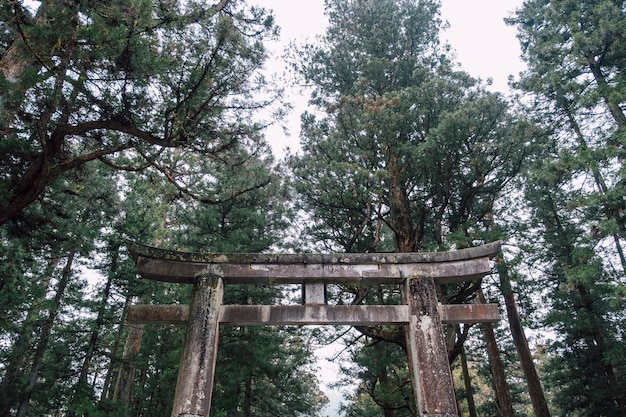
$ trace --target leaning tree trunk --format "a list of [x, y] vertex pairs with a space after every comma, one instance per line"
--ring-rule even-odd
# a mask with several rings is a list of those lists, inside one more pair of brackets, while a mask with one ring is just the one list
[[[495, 263], [499, 278], [501, 291], [505, 300], [505, 307], [514, 345], [516, 349], [526, 381], [535, 417], [551, 417], [538, 374], [537, 373], [530, 349], [522, 327], [520, 318], [511, 284], [507, 265], [502, 252], [495, 257]], [[495, 222], [493, 218], [493, 213], [489, 215], [490, 228], [495, 227]], [[481, 291], [480, 296], [483, 302], [484, 298]]]
[[[123, 354], [120, 350], [121, 344], [124, 334], [125, 324], [120, 323], [117, 330], [113, 345], [111, 349], [109, 366], [105, 378], [100, 401], [110, 400], [114, 397], [115, 385], [113, 382], [114, 376], [118, 371], [118, 364]], [[131, 298], [127, 298], [125, 304], [124, 311], [122, 314], [123, 318], [126, 314], [128, 308], [131, 304]]]
[[253, 379], [252, 375], [252, 371], [250, 371], [246, 378], [245, 383], [244, 399], [243, 406], [243, 417], [252, 417], [252, 379]]
[[[586, 153], [590, 150], [582, 130], [579, 124], [575, 118], [570, 107], [564, 98], [559, 101], [559, 107], [566, 117], [570, 126], [574, 133], [580, 153]], [[595, 184], [604, 197], [608, 199], [609, 188], [600, 169], [598, 162], [592, 159], [587, 159], [587, 165], [593, 176]], [[615, 221], [619, 225], [622, 232], [624, 231], [624, 223], [622, 220], [622, 212], [624, 207], [618, 207], [604, 208], [604, 213], [607, 219]], [[615, 247], [622, 266], [622, 270], [626, 273], [626, 261], [619, 234], [613, 231], [612, 235]], [[557, 86], [556, 91], [562, 96], [564, 95]]]
[[90, 337], [85, 353], [85, 356], [79, 373], [78, 384], [87, 384], [89, 371], [96, 349], [97, 343], [100, 333], [100, 329], [103, 324], [104, 309], [107, 305], [107, 302], [111, 286], [112, 279], [109, 278], [106, 285], [101, 306], [92, 331]]
[[117, 379], [113, 396], [113, 400], [129, 407], [130, 403], [133, 381], [136, 368], [135, 359], [139, 352], [143, 335], [144, 324], [129, 324], [125, 347]]
[[[5, 91], [0, 91], [0, 133], [6, 134], [10, 128], [30, 85], [25, 85], [21, 76], [27, 71], [37, 72], [41, 68], [50, 69], [54, 64], [49, 52], [55, 50], [57, 42], [63, 41], [55, 35], [44, 40], [40, 38], [35, 42], [30, 39], [30, 29], [40, 27], [48, 22], [59, 21], [57, 9], [75, 7], [75, 2], [64, 4], [59, 0], [42, 0], [34, 17], [29, 15], [19, 5], [14, 7], [15, 14], [14, 19], [21, 26], [9, 28], [14, 34], [14, 38], [0, 57], [0, 79], [4, 78], [9, 84], [10, 88]], [[78, 9], [75, 8], [75, 17], [78, 17]]]
[[[601, 359], [608, 386], [611, 392], [610, 394], [618, 409], [620, 417], [626, 417], [626, 403], [623, 392], [620, 388], [615, 370], [607, 354], [607, 343], [606, 339], [599, 330], [602, 326], [598, 325], [594, 325], [593, 320], [588, 334], [595, 343], [597, 352]], [[584, 285], [578, 284], [576, 288], [583, 305], [582, 306], [591, 317], [597, 317], [594, 305], [594, 300], [590, 297], [589, 292]]]
[[17, 394], [21, 389], [18, 384], [26, 371], [25, 369], [30, 360], [30, 356], [33, 348], [33, 338], [39, 330], [37, 323], [40, 319], [41, 306], [44, 305], [45, 294], [50, 284], [50, 278], [55, 268], [58, 264], [60, 260], [56, 258], [49, 260], [45, 269], [41, 280], [37, 285], [41, 290], [42, 295], [33, 301], [25, 319], [11, 347], [11, 352], [5, 365], [2, 381], [0, 384], [0, 417], [9, 417], [11, 414], [11, 409], [17, 400]]
[[517, 307], [508, 272], [508, 268], [501, 252], [496, 258], [496, 266], [500, 281], [501, 290], [505, 300], [506, 310], [513, 341], [519, 358], [526, 381], [535, 417], [550, 417], [550, 414], [539, 377], [537, 373], [530, 349], [522, 327]]
[[[494, 388], [499, 417], [515, 417], [513, 409], [512, 402], [505, 376], [504, 367], [497, 344], [494, 331], [491, 323], [482, 323], [483, 334], [486, 344], [489, 361], [494, 384]], [[485, 303], [484, 296], [480, 290], [479, 297], [481, 303]]]
[[68, 256], [67, 261], [58, 284], [56, 293], [47, 318], [41, 330], [40, 338], [36, 348], [31, 369], [29, 373], [27, 385], [22, 393], [19, 406], [15, 417], [24, 417], [26, 416], [31, 397], [35, 387], [43, 361], [44, 354], [48, 346], [50, 335], [61, 305], [62, 299], [70, 279], [75, 253], [71, 252]]
[[[96, 319], [93, 326], [88, 344], [85, 350], [85, 354], [76, 385], [74, 387], [74, 399], [80, 401], [80, 396], [84, 395], [88, 387], [88, 378], [93, 358], [95, 354], [97, 345], [101, 330], [105, 320], [104, 319], [108, 305], [108, 301], [115, 273], [117, 261], [117, 253], [119, 245], [110, 252], [114, 254], [112, 265], [112, 270], [108, 275]], [[69, 417], [75, 417], [75, 412], [68, 412]]]
[[591, 55], [584, 56], [585, 57], [590, 70], [599, 87], [600, 94], [604, 101], [619, 129], [626, 129], [626, 116], [623, 112], [620, 101], [615, 99], [616, 95], [608, 93], [615, 90], [610, 85], [602, 71], [600, 63]]
[[472, 386], [468, 367], [466, 355], [464, 347], [462, 347], [461, 350], [460, 357], [462, 369], [464, 384], [466, 392], [466, 396], [468, 405], [469, 417], [477, 417], [477, 415]]

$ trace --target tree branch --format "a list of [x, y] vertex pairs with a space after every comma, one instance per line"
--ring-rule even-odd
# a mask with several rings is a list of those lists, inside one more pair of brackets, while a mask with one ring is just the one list
[[55, 138], [59, 138], [71, 135], [82, 135], [93, 130], [109, 130], [129, 134], [150, 144], [166, 147], [174, 147], [177, 145], [170, 141], [160, 138], [149, 132], [144, 131], [128, 124], [119, 121], [109, 120], [99, 120], [81, 123], [76, 125], [66, 125], [58, 128], [52, 135], [53, 143]]

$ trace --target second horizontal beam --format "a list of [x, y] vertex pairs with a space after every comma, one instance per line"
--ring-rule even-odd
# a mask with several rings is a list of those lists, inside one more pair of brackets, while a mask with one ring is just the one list
[[[356, 325], [403, 324], [408, 322], [409, 316], [408, 305], [314, 305], [223, 305], [220, 309], [219, 320], [220, 324], [249, 326], [258, 325]], [[137, 305], [130, 308], [127, 320], [134, 323], [157, 324], [183, 324], [187, 322], [189, 315], [189, 307], [184, 305]], [[496, 322], [500, 317], [497, 304], [457, 304], [455, 305], [439, 305], [439, 313], [443, 323], [473, 323]]]

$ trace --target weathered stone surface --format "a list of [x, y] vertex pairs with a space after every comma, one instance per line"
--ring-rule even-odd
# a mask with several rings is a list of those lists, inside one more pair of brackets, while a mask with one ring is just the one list
[[[318, 304], [308, 304], [303, 306], [293, 305], [280, 306], [242, 305], [223, 305], [220, 309], [219, 320], [220, 324], [239, 325], [321, 325], [325, 324], [344, 325], [356, 325], [388, 324], [408, 323], [408, 305], [380, 305], [358, 306], [344, 305], [338, 306]], [[130, 308], [127, 321], [131, 323], [152, 324], [185, 324], [189, 316], [189, 306], [183, 305], [135, 305]], [[439, 305], [438, 307], [442, 323], [487, 323], [499, 321], [500, 317], [497, 304], [464, 304], [462, 305]]]
[[438, 307], [439, 312], [442, 323], [452, 324], [469, 323], [493, 323], [499, 321], [501, 318], [497, 304], [459, 304], [441, 305], [441, 303]]
[[189, 316], [189, 305], [134, 305], [129, 308], [127, 316], [127, 321], [130, 323], [153, 324], [177, 324], [181, 325], [187, 323]]
[[465, 260], [483, 257], [492, 257], [500, 251], [501, 241], [494, 242], [476, 247], [447, 252], [382, 253], [350, 253], [316, 254], [305, 253], [293, 254], [217, 254], [184, 252], [168, 250], [152, 247], [129, 241], [127, 246], [135, 261], [140, 258], [168, 260], [188, 263], [211, 264], [221, 264], [225, 263], [236, 264], [393, 264], [416, 263], [436, 263]]
[[140, 256], [137, 261], [137, 272], [146, 278], [155, 280], [182, 283], [193, 283], [197, 276], [207, 273], [222, 277], [225, 284], [256, 284], [260, 285], [305, 283], [309, 280], [317, 282], [352, 284], [402, 283], [407, 277], [416, 275], [434, 277], [438, 283], [458, 282], [479, 279], [490, 272], [489, 257], [484, 257], [437, 263], [433, 262], [392, 264], [355, 264], [351, 263], [341, 264], [334, 263], [324, 264], [317, 263], [313, 264], [245, 264], [233, 263], [205, 264], [181, 261], [146, 258]]
[[348, 305], [334, 306], [324, 305], [283, 305], [279, 306], [257, 305], [226, 305], [221, 308], [220, 323], [238, 325], [323, 325], [327, 324], [340, 325], [366, 325], [404, 323], [408, 322], [408, 307], [403, 305], [360, 305], [356, 306]]
[[209, 416], [219, 333], [219, 311], [223, 298], [223, 284], [221, 279], [204, 276], [199, 277], [195, 285], [191, 304], [189, 310], [189, 318], [185, 344], [178, 375], [173, 408], [171, 416], [178, 417], [187, 415], [196, 416]]
[[304, 304], [326, 304], [326, 284], [323, 282], [307, 282], [302, 285], [303, 289], [303, 298]]
[[[137, 272], [146, 278], [163, 281], [194, 284], [194, 296], [190, 306], [137, 306], [130, 309], [128, 321], [138, 323], [188, 323], [188, 331], [175, 394], [173, 417], [191, 417], [208, 416], [210, 405], [220, 323], [243, 325], [284, 324], [346, 324], [351, 325], [406, 324], [410, 367], [420, 415], [431, 417], [454, 417], [458, 415], [441, 322], [451, 323], [470, 322], [488, 323], [500, 319], [496, 305], [438, 305], [435, 284], [477, 280], [490, 272], [489, 259], [500, 251], [500, 241], [483, 246], [451, 252], [435, 253], [315, 254], [205, 254], [170, 251], [129, 243], [129, 249], [137, 264]], [[223, 284], [303, 284], [307, 291], [307, 303], [302, 306], [222, 306]], [[324, 304], [324, 286], [329, 283], [347, 283], [361, 285], [380, 283], [396, 283], [404, 286], [407, 305], [351, 306], [328, 306]]]
[[405, 291], [406, 300], [409, 307], [409, 319], [407, 339], [409, 366], [416, 396], [416, 401], [420, 416], [447, 416], [454, 417], [458, 416], [455, 395], [442, 328], [442, 324], [439, 314], [435, 284], [432, 277], [418, 277], [407, 279]]

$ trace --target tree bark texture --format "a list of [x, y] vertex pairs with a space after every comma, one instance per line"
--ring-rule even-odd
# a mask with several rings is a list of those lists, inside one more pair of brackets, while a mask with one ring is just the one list
[[476, 409], [471, 382], [466, 356], [464, 347], [462, 348], [460, 356], [461, 363], [464, 383], [468, 405], [469, 417], [477, 417]]
[[18, 395], [16, 391], [16, 384], [20, 384], [29, 363], [36, 335], [41, 333], [41, 326], [37, 324], [40, 320], [41, 306], [45, 305], [45, 294], [49, 288], [50, 280], [54, 270], [60, 261], [60, 259], [54, 258], [48, 261], [46, 267], [43, 272], [41, 279], [37, 285], [41, 290], [41, 296], [34, 299], [28, 312], [26, 318], [21, 326], [18, 334], [11, 347], [11, 352], [5, 365], [2, 381], [0, 384], [0, 416], [4, 417], [10, 414], [9, 410], [13, 407]]
[[136, 367], [135, 360], [140, 348], [144, 329], [144, 324], [129, 324], [128, 331], [121, 364], [119, 370], [112, 399], [113, 401], [121, 403], [127, 406], [130, 404], [131, 395], [135, 371]]
[[48, 316], [41, 331], [40, 338], [36, 348], [32, 366], [28, 376], [27, 384], [22, 393], [19, 406], [15, 417], [25, 417], [27, 414], [29, 403], [37, 381], [41, 367], [43, 366], [43, 361], [44, 355], [48, 346], [50, 335], [59, 310], [61, 306], [63, 297], [71, 276], [75, 253], [71, 252], [68, 256], [67, 261], [58, 284], [54, 299], [49, 311]]
[[405, 253], [410, 252], [415, 252], [419, 250], [422, 234], [422, 228], [415, 225], [411, 215], [413, 211], [408, 197], [406, 193], [406, 186], [402, 180], [402, 171], [396, 155], [392, 153], [389, 157], [387, 170], [389, 178], [389, 197], [390, 215], [395, 239], [396, 251]]
[[541, 384], [532, 356], [528, 343], [523, 330], [510, 280], [508, 273], [508, 268], [502, 254], [499, 254], [496, 258], [496, 266], [500, 280], [501, 288], [505, 301], [506, 310], [513, 341], [516, 349], [527, 384], [529, 394], [533, 408], [536, 417], [550, 417], [550, 414]]
[[[502, 362], [497, 344], [495, 335], [492, 324], [485, 322], [482, 326], [484, 336], [493, 380], [496, 400], [498, 411], [500, 417], [515, 417], [513, 409], [512, 402], [505, 376], [504, 366]], [[481, 290], [479, 294], [480, 300], [483, 304], [485, 301]]]

